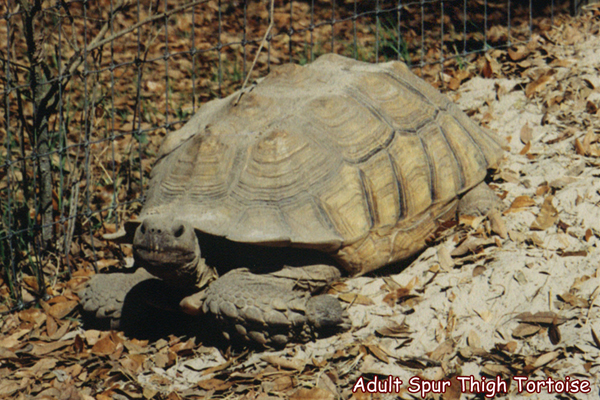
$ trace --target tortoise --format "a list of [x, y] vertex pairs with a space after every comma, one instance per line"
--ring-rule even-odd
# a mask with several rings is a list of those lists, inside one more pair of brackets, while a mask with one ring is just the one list
[[422, 250], [441, 221], [455, 217], [457, 211], [468, 214], [481, 214], [498, 205], [498, 199], [484, 182], [488, 170], [502, 157], [502, 141], [477, 125], [445, 96], [411, 72], [402, 61], [371, 64], [328, 53], [306, 66], [289, 64], [277, 67], [250, 89], [204, 104], [193, 118], [180, 129], [167, 134], [152, 171], [147, 196], [138, 219], [125, 225], [133, 240], [135, 266], [144, 267], [133, 274], [100, 274], [92, 278], [82, 297], [83, 309], [99, 318], [110, 318], [118, 324], [125, 294], [140, 283], [158, 276], [168, 289], [158, 289], [148, 297], [156, 297], [170, 290], [176, 294], [176, 305], [189, 314], [214, 314], [223, 324], [224, 331], [264, 345], [282, 345], [295, 338], [309, 338], [317, 332], [348, 325], [339, 300], [322, 292], [345, 271], [349, 275], [361, 275], [407, 258]]

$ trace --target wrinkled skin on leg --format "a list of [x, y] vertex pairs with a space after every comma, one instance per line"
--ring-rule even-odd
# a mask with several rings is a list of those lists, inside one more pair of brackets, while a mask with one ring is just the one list
[[82, 309], [87, 313], [93, 314], [97, 320], [109, 319], [110, 328], [115, 329], [119, 328], [123, 306], [127, 293], [140, 282], [153, 278], [153, 276], [143, 269], [139, 269], [134, 273], [99, 274], [94, 276], [80, 294]]
[[475, 216], [486, 216], [492, 211], [497, 210], [501, 210], [503, 207], [502, 201], [488, 185], [484, 181], [463, 195], [458, 204], [458, 215], [460, 216], [464, 215]]
[[210, 285], [204, 297], [202, 312], [214, 314], [223, 325], [226, 336], [240, 336], [245, 340], [267, 346], [281, 347], [291, 340], [305, 341], [324, 333], [334, 332], [349, 327], [349, 320], [337, 299], [328, 295], [311, 296], [341, 277], [337, 267], [326, 265], [314, 265], [303, 267], [287, 267], [279, 271], [267, 274], [254, 274], [246, 269], [236, 269], [226, 274]]

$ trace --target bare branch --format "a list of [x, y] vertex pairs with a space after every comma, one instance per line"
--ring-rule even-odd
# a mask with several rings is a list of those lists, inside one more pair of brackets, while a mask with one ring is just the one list
[[236, 106], [243, 95], [243, 91], [248, 82], [259, 56], [266, 42], [272, 28], [274, 24], [274, 0], [270, 0], [270, 11], [269, 16], [270, 22], [266, 32], [262, 40], [256, 55], [254, 59], [250, 69], [248, 72], [244, 81], [238, 97], [235, 103]]

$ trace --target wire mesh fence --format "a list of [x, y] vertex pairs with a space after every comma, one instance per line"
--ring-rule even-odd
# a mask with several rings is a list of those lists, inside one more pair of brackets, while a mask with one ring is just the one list
[[163, 138], [168, 131], [181, 127], [205, 100], [227, 95], [240, 88], [246, 77], [262, 77], [272, 66], [288, 62], [304, 64], [330, 51], [372, 63], [400, 59], [426, 77], [434, 77], [445, 68], [464, 69], [478, 54], [528, 41], [536, 30], [549, 29], [555, 17], [574, 8], [573, 1], [494, 0], [302, 1], [158, 1], [90, 0], [74, 1], [6, 0], [0, 7], [4, 22], [0, 24], [0, 51], [3, 113], [0, 117], [0, 199], [1, 205], [0, 258], [9, 292], [3, 294], [7, 307], [22, 304], [23, 284], [43, 296], [53, 279], [78, 269], [104, 267], [125, 263], [131, 256], [131, 248], [102, 240], [102, 235], [114, 232], [121, 223], [139, 212], [153, 161]]

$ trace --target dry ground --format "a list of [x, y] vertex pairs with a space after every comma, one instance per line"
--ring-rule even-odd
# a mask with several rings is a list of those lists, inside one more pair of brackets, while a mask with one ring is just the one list
[[[536, 394], [528, 398], [595, 398], [599, 392], [600, 358], [600, 179], [600, 135], [600, 11], [594, 11], [538, 35], [528, 46], [490, 52], [460, 71], [445, 71], [437, 85], [453, 83], [449, 95], [476, 120], [508, 140], [506, 157], [494, 176], [492, 185], [506, 204], [506, 212], [486, 219], [463, 219], [459, 225], [441, 232], [439, 238], [404, 271], [383, 276], [349, 279], [331, 289], [345, 302], [354, 326], [346, 333], [278, 351], [253, 351], [235, 352], [196, 344], [199, 340], [172, 337], [149, 343], [124, 337], [118, 332], [83, 331], [71, 317], [78, 300], [73, 291], [87, 277], [82, 273], [69, 282], [63, 296], [34, 308], [7, 315], [0, 321], [0, 396], [12, 398], [109, 399], [146, 398], [341, 399], [394, 398], [390, 395], [351, 393], [351, 388], [360, 376], [382, 378], [392, 374], [404, 381], [399, 398], [421, 398], [406, 391], [411, 376], [437, 381], [467, 375], [510, 378], [521, 375], [535, 380], [572, 378], [591, 382], [591, 394]], [[514, 381], [506, 398], [519, 398]], [[461, 393], [451, 389], [442, 398], [457, 399]]]

